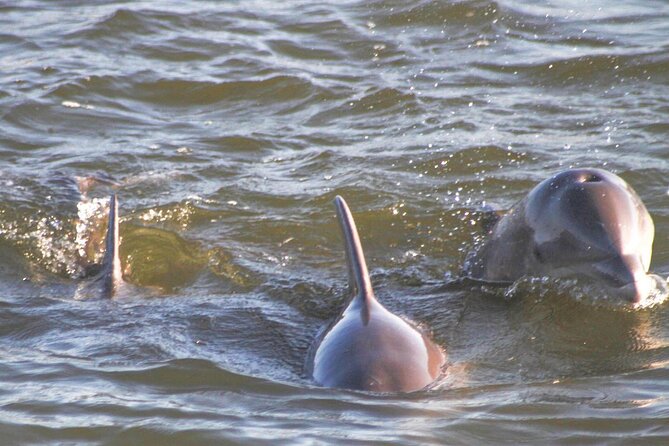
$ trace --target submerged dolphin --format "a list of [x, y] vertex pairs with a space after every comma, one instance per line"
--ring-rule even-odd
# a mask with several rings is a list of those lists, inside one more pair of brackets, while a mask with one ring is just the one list
[[445, 361], [444, 351], [427, 336], [406, 321], [384, 308], [375, 298], [355, 223], [347, 205], [341, 197], [337, 196], [335, 201], [339, 222], [343, 235], [351, 285], [357, 292], [335, 322], [327, 331], [316, 348], [313, 360], [312, 375], [316, 382], [324, 386], [384, 392], [393, 391], [409, 392], [421, 389], [432, 383], [440, 374]]
[[496, 223], [488, 240], [466, 260], [465, 271], [472, 278], [494, 282], [512, 282], [523, 276], [586, 277], [593, 278], [606, 286], [608, 292], [636, 304], [640, 303], [656, 288], [659, 277], [647, 274], [650, 264], [654, 234], [653, 222], [645, 206], [631, 187], [617, 175], [600, 169], [582, 168], [564, 171], [538, 184], [531, 192]]
[[111, 194], [109, 202], [109, 210], [107, 230], [105, 241], [105, 251], [101, 265], [101, 270], [99, 274], [101, 282], [102, 292], [104, 297], [113, 297], [123, 283], [121, 265], [119, 254], [119, 233], [118, 210], [118, 202], [116, 194]]

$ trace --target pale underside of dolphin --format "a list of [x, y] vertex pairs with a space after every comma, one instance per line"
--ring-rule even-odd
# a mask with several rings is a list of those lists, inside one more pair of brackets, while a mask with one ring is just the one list
[[382, 392], [408, 392], [422, 389], [434, 382], [441, 374], [445, 359], [443, 350], [415, 326], [389, 311], [377, 301], [373, 291], [364, 256], [354, 220], [345, 201], [339, 196], [334, 200], [344, 241], [349, 273], [349, 283], [354, 293], [352, 299], [335, 322], [326, 332], [317, 345], [311, 366], [311, 373], [315, 381], [322, 386]]
[[582, 168], [564, 171], [540, 183], [494, 225], [487, 240], [465, 261], [465, 273], [473, 278], [493, 282], [512, 282], [524, 276], [575, 277], [586, 277], [603, 286], [609, 295], [639, 304], [657, 287], [659, 277], [648, 273], [651, 259], [654, 230], [653, 221], [642, 201], [631, 187], [617, 175], [601, 169]]

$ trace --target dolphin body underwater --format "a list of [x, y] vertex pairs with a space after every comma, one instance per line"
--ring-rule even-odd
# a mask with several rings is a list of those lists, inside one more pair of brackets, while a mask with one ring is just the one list
[[524, 276], [587, 277], [602, 285], [609, 295], [640, 306], [659, 285], [666, 285], [664, 279], [649, 273], [654, 233], [654, 224], [645, 206], [630, 185], [613, 173], [596, 168], [582, 168], [563, 171], [540, 183], [495, 224], [483, 245], [465, 260], [465, 274], [471, 278], [489, 282], [513, 282]]
[[307, 367], [315, 381], [322, 386], [381, 392], [408, 392], [422, 389], [434, 382], [440, 375], [445, 362], [445, 355], [441, 348], [415, 326], [389, 311], [377, 301], [373, 291], [364, 256], [354, 220], [346, 203], [341, 197], [337, 196], [335, 202], [340, 227], [343, 235], [349, 272], [349, 285], [355, 290], [355, 294], [337, 319], [314, 344]]

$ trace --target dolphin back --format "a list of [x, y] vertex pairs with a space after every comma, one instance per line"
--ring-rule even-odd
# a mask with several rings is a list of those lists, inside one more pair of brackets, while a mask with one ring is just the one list
[[375, 298], [355, 223], [346, 202], [339, 196], [334, 199], [344, 240], [351, 284], [357, 292], [333, 325], [329, 327], [317, 344], [313, 357], [307, 360], [313, 364], [307, 366], [315, 381], [322, 386], [386, 392], [407, 392], [421, 389], [431, 384], [439, 375], [445, 360], [444, 352], [427, 335], [405, 320], [389, 311]]

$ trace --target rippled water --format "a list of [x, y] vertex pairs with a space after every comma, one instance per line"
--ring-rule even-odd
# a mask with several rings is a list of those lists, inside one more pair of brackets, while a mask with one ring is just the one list
[[[205, 444], [406, 444], [545, 443], [661, 443], [669, 439], [669, 304], [635, 312], [594, 302], [563, 283], [528, 279], [505, 291], [449, 280], [459, 274], [465, 255], [483, 233], [478, 212], [484, 205], [506, 210], [541, 179], [569, 166], [603, 167], [619, 174], [636, 189], [656, 221], [653, 272], [669, 274], [669, 179], [669, 6], [665, 1], [457, 2], [406, 1], [288, 2], [106, 2], [0, 1], [0, 400], [0, 432], [4, 443]], [[389, 308], [431, 328], [448, 353], [448, 374], [436, 389], [405, 395], [378, 395], [317, 388], [304, 373], [304, 359], [313, 337], [346, 301], [346, 271], [331, 199], [343, 194], [356, 217], [379, 299]], [[137, 293], [116, 301], [101, 300], [86, 290], [85, 270], [99, 251], [86, 241], [98, 234], [96, 216], [112, 188], [120, 198], [123, 266]], [[83, 204], [76, 180], [92, 175], [101, 179]], [[88, 211], [92, 216], [83, 229], [77, 217]]]

